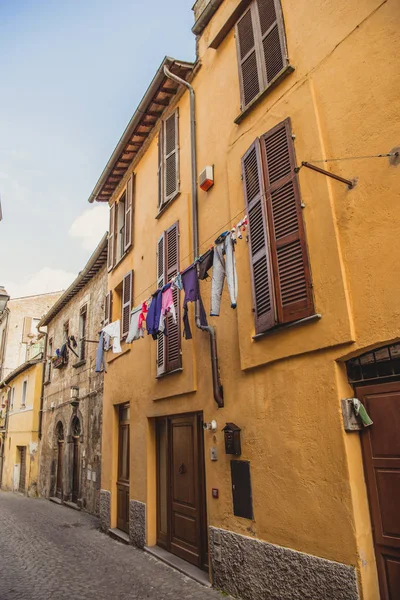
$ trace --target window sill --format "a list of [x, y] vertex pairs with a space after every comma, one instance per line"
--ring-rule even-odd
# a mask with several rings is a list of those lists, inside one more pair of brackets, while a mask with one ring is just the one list
[[254, 335], [252, 339], [256, 341], [260, 339], [286, 330], [292, 328], [300, 326], [320, 320], [322, 317], [322, 315], [318, 313], [313, 315], [312, 315], [291, 323], [280, 325], [278, 325], [273, 328], [261, 333]]
[[75, 369], [80, 367], [86, 364], [86, 359], [82, 359], [80, 360], [71, 366], [74, 368], [75, 368]]
[[267, 87], [258, 94], [250, 103], [238, 116], [233, 122], [238, 125], [260, 102], [265, 97], [284, 79], [295, 70], [293, 66], [288, 65], [282, 69], [282, 70], [270, 83]]
[[181, 192], [179, 190], [176, 195], [162, 206], [159, 211], [154, 218], [159, 219], [172, 203], [179, 197]]
[[182, 367], [163, 373], [156, 376], [156, 380], [161, 379], [169, 375], [170, 375], [183, 372], [183, 367]]

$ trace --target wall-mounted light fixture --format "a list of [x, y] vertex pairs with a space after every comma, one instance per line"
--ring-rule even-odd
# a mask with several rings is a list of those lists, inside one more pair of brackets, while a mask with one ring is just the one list
[[70, 390], [71, 394], [71, 400], [70, 404], [74, 407], [77, 407], [79, 404], [79, 387], [75, 386], [71, 386]]

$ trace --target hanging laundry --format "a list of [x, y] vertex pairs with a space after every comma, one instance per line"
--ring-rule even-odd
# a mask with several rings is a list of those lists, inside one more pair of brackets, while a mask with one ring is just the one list
[[113, 353], [119, 353], [122, 351], [120, 343], [120, 320], [116, 320], [115, 322], [109, 324], [102, 329], [103, 332], [109, 335], [112, 339], [112, 349]]
[[131, 315], [130, 324], [128, 335], [126, 339], [126, 343], [131, 343], [134, 341], [144, 337], [144, 332], [143, 328], [139, 327], [139, 323], [140, 317], [142, 313], [142, 305], [139, 305], [131, 311]]
[[208, 325], [205, 309], [201, 298], [196, 264], [192, 265], [182, 273], [182, 278], [183, 288], [185, 292], [185, 296], [183, 306], [184, 312], [183, 316], [184, 332], [183, 336], [187, 339], [192, 339], [192, 335], [189, 322], [187, 303], [192, 302], [199, 301], [200, 305], [200, 323], [203, 327]]
[[181, 291], [183, 290], [182, 278], [180, 273], [178, 272], [177, 274], [171, 281], [172, 286]]
[[158, 289], [152, 296], [152, 300], [149, 308], [146, 321], [148, 334], [152, 336], [155, 341], [158, 337], [160, 320], [162, 305], [162, 290]]
[[106, 367], [104, 353], [104, 339], [106, 335], [103, 330], [102, 332], [101, 330], [100, 335], [99, 342], [96, 353], [96, 361], [95, 372], [101, 372], [106, 370]]
[[174, 323], [177, 322], [175, 306], [174, 304], [171, 284], [167, 284], [162, 290], [162, 297], [160, 318], [159, 325], [159, 331], [164, 333], [165, 329], [165, 319], [167, 314], [171, 313]]
[[109, 351], [109, 350], [111, 346], [111, 337], [109, 334], [105, 333], [104, 334], [104, 351]]
[[208, 271], [212, 268], [213, 264], [214, 249], [212, 248], [199, 258], [198, 277], [201, 280], [207, 279], [209, 276]]
[[213, 270], [211, 296], [211, 316], [219, 316], [220, 312], [220, 304], [225, 278], [226, 276], [231, 302], [231, 307], [236, 308], [237, 291], [238, 287], [236, 268], [236, 261], [234, 251], [234, 244], [228, 230], [218, 237], [215, 241], [213, 260]]
[[145, 324], [148, 312], [148, 301], [146, 301], [142, 303], [141, 311], [139, 316], [138, 325], [139, 329], [143, 329], [144, 331], [144, 324]]

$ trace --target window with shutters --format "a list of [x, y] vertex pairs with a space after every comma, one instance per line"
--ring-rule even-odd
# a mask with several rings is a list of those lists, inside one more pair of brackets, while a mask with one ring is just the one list
[[249, 221], [249, 237], [256, 333], [262, 333], [278, 325], [296, 321], [314, 314], [314, 309], [311, 280], [302, 213], [300, 192], [297, 173], [295, 171], [295, 156], [290, 119], [286, 119], [254, 142], [242, 158], [242, 174]]
[[266, 89], [275, 84], [287, 70], [288, 62], [284, 26], [280, 0], [253, 0], [249, 8], [236, 24], [236, 36], [241, 96], [241, 110], [247, 108]]
[[109, 291], [105, 297], [104, 308], [104, 326], [105, 326], [112, 322], [112, 291]]
[[171, 201], [178, 195], [180, 190], [179, 171], [179, 138], [178, 115], [178, 109], [161, 123], [161, 127], [158, 140], [158, 154], [159, 158], [158, 173], [158, 207], [160, 211], [167, 203]]
[[[160, 333], [157, 339], [157, 376], [177, 370], [182, 367], [181, 350], [180, 311], [179, 290], [173, 289], [173, 297], [177, 319], [175, 324], [171, 314], [166, 317], [166, 334]], [[159, 290], [176, 276], [179, 271], [179, 230], [178, 223], [176, 223], [166, 230], [158, 240], [157, 249], [157, 280]]]
[[85, 305], [80, 308], [79, 321], [79, 350], [78, 354], [79, 356], [79, 360], [82, 361], [86, 359], [86, 346], [87, 324], [87, 305]]
[[26, 403], [27, 391], [28, 380], [24, 380], [22, 385], [22, 389], [21, 404], [20, 403], [21, 408], [22, 408], [26, 407]]
[[112, 270], [116, 264], [120, 262], [127, 253], [132, 245], [133, 235], [134, 192], [134, 173], [128, 179], [125, 190], [119, 199], [110, 206], [110, 214], [108, 244], [108, 271]]
[[51, 373], [52, 361], [51, 361], [53, 354], [53, 338], [50, 338], [48, 342], [47, 354], [46, 371], [46, 383], [51, 381]]
[[130, 320], [130, 316], [132, 308], [133, 290], [133, 271], [129, 271], [123, 278], [122, 287], [122, 296], [121, 327], [121, 338], [123, 339], [127, 337], [129, 330]]

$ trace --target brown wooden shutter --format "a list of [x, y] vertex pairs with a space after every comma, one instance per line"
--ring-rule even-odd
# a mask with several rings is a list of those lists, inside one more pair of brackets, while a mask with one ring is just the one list
[[108, 325], [112, 320], [112, 291], [109, 291], [105, 297], [105, 303], [104, 308], [105, 312], [104, 317], [104, 326]]
[[296, 165], [291, 129], [290, 119], [286, 119], [262, 136], [260, 140], [265, 171], [267, 208], [271, 246], [271, 253], [274, 272], [275, 293], [279, 323], [286, 323], [309, 316], [314, 312], [310, 272], [302, 214], [300, 193], [297, 175], [294, 170]]
[[261, 92], [263, 86], [261, 69], [259, 64], [260, 62], [257, 57], [257, 51], [256, 44], [257, 42], [253, 20], [254, 19], [252, 6], [244, 14], [238, 22], [236, 26], [236, 34], [240, 85], [242, 101], [242, 110]]
[[[157, 288], [160, 289], [164, 286], [165, 282], [165, 231], [159, 239], [157, 245]], [[157, 375], [160, 375], [164, 373], [166, 368], [166, 338], [163, 333], [159, 333], [157, 339], [157, 356], [156, 360], [157, 366]]]
[[132, 244], [133, 215], [133, 204], [134, 182], [134, 175], [132, 174], [127, 183], [126, 192], [125, 205], [124, 228], [124, 251], [126, 252]]
[[121, 336], [122, 338], [126, 337], [129, 331], [131, 308], [132, 310], [132, 302], [133, 280], [133, 271], [129, 271], [123, 278], [122, 305], [122, 313]]
[[279, 0], [255, 0], [237, 23], [236, 28], [236, 34], [242, 104], [242, 110], [251, 103], [254, 98], [268, 86], [271, 82], [283, 69], [288, 63], [283, 18]]
[[179, 173], [178, 124], [178, 109], [173, 114], [164, 121], [164, 190], [164, 196], [163, 201], [167, 202], [173, 199], [179, 191]]
[[[179, 291], [174, 288], [173, 293], [174, 304], [177, 316], [177, 321], [176, 325], [173, 321], [172, 315], [168, 315], [166, 324], [167, 334], [166, 370], [171, 371], [181, 367], [181, 341], [180, 330], [179, 307]], [[171, 281], [174, 276], [177, 275], [179, 268], [179, 230], [177, 222], [166, 231], [166, 276], [167, 282]]]
[[164, 141], [163, 143], [164, 122], [161, 122], [161, 126], [158, 138], [158, 208], [160, 209], [163, 203], [163, 191], [164, 187], [163, 180], [163, 155]]
[[109, 272], [114, 266], [114, 249], [115, 245], [114, 241], [115, 229], [115, 203], [111, 205], [110, 210], [109, 235], [108, 233], [108, 261], [107, 263]]
[[255, 317], [255, 327], [256, 333], [260, 333], [274, 326], [276, 322], [272, 266], [271, 262], [268, 235], [267, 217], [264, 194], [264, 186], [259, 142], [257, 139], [242, 158], [242, 168], [245, 198], [247, 206], [249, 225], [250, 252], [251, 262], [253, 294]]
[[32, 321], [32, 317], [24, 317], [23, 325], [22, 342], [23, 343], [29, 343], [31, 338], [29, 336], [30, 332], [31, 334]]
[[277, 76], [287, 63], [285, 38], [282, 14], [279, 0], [257, 0], [254, 6], [254, 11], [257, 15], [258, 32], [260, 38], [262, 65], [264, 79], [264, 83], [263, 87], [265, 87]]

